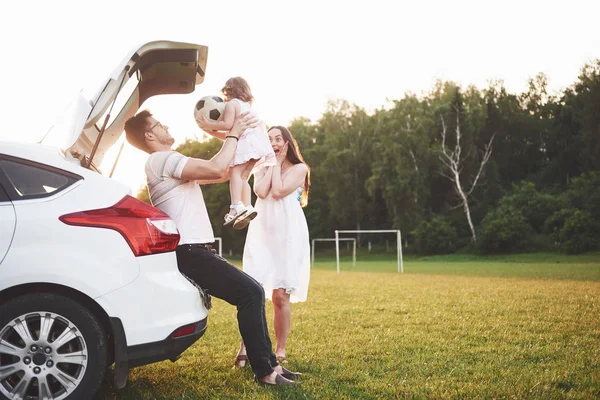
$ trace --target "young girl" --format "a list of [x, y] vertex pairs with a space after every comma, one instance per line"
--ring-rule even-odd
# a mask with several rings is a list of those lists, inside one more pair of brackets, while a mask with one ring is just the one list
[[[262, 167], [276, 164], [275, 154], [270, 144], [264, 121], [259, 119], [258, 124], [255, 128], [248, 128], [239, 139], [234, 157], [232, 161], [229, 174], [231, 203], [229, 213], [225, 215], [224, 227], [234, 224], [234, 229], [243, 229], [257, 214], [251, 204], [251, 189], [248, 183], [248, 179], [251, 173], [258, 171]], [[222, 90], [226, 103], [222, 120], [218, 121], [211, 121], [204, 117], [198, 122], [209, 134], [214, 135], [214, 131], [229, 131], [236, 117], [243, 113], [252, 109], [253, 97], [248, 83], [241, 76], [228, 79]], [[253, 111], [253, 116], [258, 117]], [[237, 220], [243, 215], [243, 219]]]

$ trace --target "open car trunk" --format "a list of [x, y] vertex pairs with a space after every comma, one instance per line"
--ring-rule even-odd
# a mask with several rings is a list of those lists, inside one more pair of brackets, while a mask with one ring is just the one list
[[[87, 97], [83, 90], [70, 107], [69, 115], [61, 127], [69, 139], [65, 153], [80, 160], [83, 166], [96, 169], [101, 163], [106, 153], [118, 140], [123, 133], [125, 121], [136, 113], [144, 101], [153, 96], [163, 94], [185, 94], [193, 92], [197, 84], [203, 82], [207, 60], [208, 47], [202, 45], [165, 41], [154, 41], [133, 49], [108, 78], [98, 91]], [[134, 89], [128, 91], [125, 98], [117, 95], [125, 85]]]

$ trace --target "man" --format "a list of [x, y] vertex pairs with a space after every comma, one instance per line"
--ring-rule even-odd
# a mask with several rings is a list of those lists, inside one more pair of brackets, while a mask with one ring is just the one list
[[246, 113], [236, 119], [232, 128], [228, 133], [223, 133], [224, 144], [218, 153], [209, 160], [187, 157], [170, 149], [175, 141], [168, 131], [168, 127], [155, 119], [149, 111], [144, 110], [128, 120], [125, 125], [126, 137], [130, 144], [150, 154], [145, 169], [149, 194], [153, 205], [166, 213], [175, 221], [181, 236], [176, 252], [179, 270], [213, 296], [220, 298], [237, 307], [237, 316], [240, 333], [247, 347], [248, 360], [258, 381], [266, 385], [295, 385], [294, 379], [301, 374], [287, 370], [279, 365], [273, 352], [265, 317], [265, 297], [263, 288], [252, 278], [216, 254], [210, 245], [214, 240], [213, 231], [199, 184], [213, 183], [224, 181], [239, 138], [245, 129], [254, 125], [257, 121]]

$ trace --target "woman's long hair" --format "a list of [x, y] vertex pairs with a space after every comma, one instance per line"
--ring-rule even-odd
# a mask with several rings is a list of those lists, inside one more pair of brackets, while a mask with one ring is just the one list
[[294, 165], [302, 163], [307, 167], [307, 173], [305, 179], [303, 191], [301, 195], [300, 203], [303, 208], [308, 204], [308, 199], [310, 184], [310, 168], [304, 160], [302, 156], [297, 142], [290, 132], [286, 127], [280, 126], [271, 126], [268, 131], [270, 131], [273, 129], [278, 129], [282, 134], [284, 141], [288, 143], [287, 160]]

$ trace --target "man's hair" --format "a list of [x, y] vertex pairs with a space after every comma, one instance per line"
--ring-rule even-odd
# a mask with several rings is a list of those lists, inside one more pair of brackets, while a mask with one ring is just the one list
[[240, 77], [233, 77], [233, 78], [228, 79], [221, 91], [225, 94], [232, 98], [240, 99], [245, 102], [251, 103], [253, 101], [253, 97], [249, 86], [246, 80]]
[[145, 134], [149, 128], [147, 119], [153, 115], [147, 110], [143, 110], [137, 114], [133, 117], [129, 118], [126, 122], [124, 127], [127, 141], [132, 145], [137, 148], [150, 154], [145, 138]]

